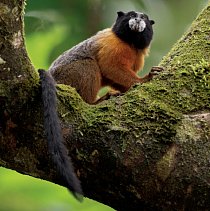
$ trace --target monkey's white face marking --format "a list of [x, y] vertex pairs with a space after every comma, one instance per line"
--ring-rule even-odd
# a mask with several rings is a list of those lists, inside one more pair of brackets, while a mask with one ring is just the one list
[[143, 30], [146, 28], [146, 24], [142, 17], [143, 14], [141, 13], [135, 13], [137, 14], [136, 17], [131, 17], [131, 19], [129, 21], [129, 26], [131, 30], [139, 32], [145, 31]]

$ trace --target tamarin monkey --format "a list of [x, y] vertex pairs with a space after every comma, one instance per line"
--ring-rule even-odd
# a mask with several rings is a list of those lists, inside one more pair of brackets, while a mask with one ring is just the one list
[[155, 22], [149, 19], [147, 15], [139, 12], [131, 11], [126, 13], [119, 11], [115, 24], [110, 28], [100, 31], [95, 35], [66, 51], [55, 60], [50, 67], [48, 72], [43, 70], [39, 70], [41, 80], [42, 92], [42, 96], [44, 107], [44, 127], [48, 142], [49, 151], [58, 171], [64, 180], [68, 189], [78, 198], [83, 195], [80, 183], [75, 174], [73, 168], [70, 158], [68, 157], [67, 150], [63, 144], [62, 135], [56, 108], [56, 95], [55, 82], [72, 86], [80, 94], [84, 101], [90, 104], [96, 104], [102, 100], [97, 98], [97, 94], [100, 88], [104, 86], [108, 86], [122, 93], [126, 92], [131, 86], [137, 83], [143, 83], [151, 79], [153, 75], [152, 71], [148, 75], [143, 78], [137, 77], [137, 71], [143, 68], [145, 56], [148, 54], [149, 47], [153, 36], [153, 31], [152, 26]]
[[152, 26], [155, 22], [153, 20], [149, 20], [148, 16], [142, 13], [132, 11], [127, 13], [121, 12], [120, 10], [116, 21], [112, 27], [98, 32], [97, 34], [82, 42], [69, 50], [65, 52], [56, 59], [49, 68], [49, 72], [53, 77], [57, 83], [65, 84], [74, 87], [81, 96], [83, 100], [90, 104], [95, 104], [101, 100], [97, 101], [97, 92], [104, 86], [108, 86], [122, 93], [126, 92], [131, 86], [137, 83], [143, 83], [151, 79], [153, 73], [152, 72], [144, 78], [137, 77], [137, 71], [143, 68], [144, 64], [144, 59], [148, 52], [150, 43], [153, 36], [153, 31]]

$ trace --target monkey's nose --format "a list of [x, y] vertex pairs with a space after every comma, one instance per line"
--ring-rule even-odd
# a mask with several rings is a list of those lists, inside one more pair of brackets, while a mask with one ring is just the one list
[[139, 18], [135, 18], [136, 23], [140, 23], [141, 20]]

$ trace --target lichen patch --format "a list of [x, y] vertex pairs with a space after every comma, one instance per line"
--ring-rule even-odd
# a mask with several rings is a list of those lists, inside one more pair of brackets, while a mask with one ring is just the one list
[[9, 13], [11, 10], [10, 9], [6, 4], [0, 3], [0, 16], [2, 16]]
[[6, 62], [4, 59], [0, 57], [0, 65], [7, 63]]
[[174, 168], [176, 160], [177, 145], [173, 145], [157, 163], [157, 173], [159, 177], [162, 181], [165, 181], [167, 179]]
[[19, 48], [23, 42], [21, 31], [19, 31], [13, 35], [13, 38], [12, 43], [14, 47], [15, 48]]

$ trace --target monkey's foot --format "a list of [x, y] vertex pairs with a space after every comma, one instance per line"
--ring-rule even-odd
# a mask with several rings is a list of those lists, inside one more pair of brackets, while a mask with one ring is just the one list
[[97, 100], [94, 104], [97, 104], [105, 100], [107, 100], [111, 98], [112, 97], [116, 97], [121, 95], [122, 94], [118, 91], [117, 91], [112, 90]]

